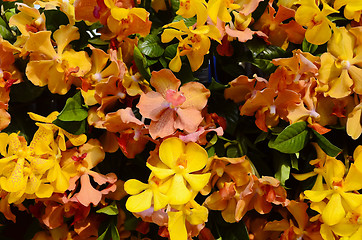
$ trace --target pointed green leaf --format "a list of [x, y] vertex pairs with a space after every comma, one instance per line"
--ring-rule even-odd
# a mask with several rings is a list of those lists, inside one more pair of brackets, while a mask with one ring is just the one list
[[314, 130], [313, 129], [313, 133], [316, 138], [317, 143], [326, 154], [332, 157], [335, 157], [343, 150], [334, 145], [326, 138], [325, 137]]
[[283, 186], [285, 185], [285, 181], [289, 179], [291, 166], [290, 167], [291, 163], [289, 159], [289, 156], [276, 151], [273, 151], [273, 163], [275, 171], [276, 171], [274, 177], [279, 180]]
[[149, 34], [151, 35], [148, 35], [144, 38], [139, 40], [138, 47], [141, 52], [145, 55], [152, 58], [156, 58], [162, 56], [164, 52], [164, 50], [161, 46], [161, 44], [160, 40], [158, 36], [153, 34]]
[[114, 200], [111, 204], [103, 208], [96, 211], [98, 213], [103, 213], [109, 215], [117, 215], [119, 212], [118, 208]]
[[269, 147], [277, 150], [283, 153], [294, 153], [298, 152], [303, 149], [307, 142], [309, 133], [306, 122], [297, 122], [287, 127], [279, 134], [275, 140], [271, 140], [268, 145]]
[[67, 99], [65, 106], [58, 116], [57, 118], [62, 121], [81, 121], [87, 118], [88, 114], [87, 110], [82, 106], [82, 99], [80, 91], [71, 98]]
[[150, 69], [147, 66], [147, 62], [144, 57], [140, 50], [136, 45], [134, 48], [134, 60], [136, 64], [137, 68], [141, 74], [145, 79], [149, 81], [151, 77]]

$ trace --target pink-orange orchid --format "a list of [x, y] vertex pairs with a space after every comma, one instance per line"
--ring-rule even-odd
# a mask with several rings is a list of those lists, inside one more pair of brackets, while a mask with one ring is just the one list
[[158, 137], [165, 137], [174, 133], [177, 129], [184, 130], [189, 133], [196, 131], [203, 118], [202, 119], [201, 111], [205, 106], [210, 93], [202, 84], [195, 82], [189, 82], [180, 87], [181, 83], [173, 74], [170, 70], [163, 69], [157, 72], [152, 72], [151, 85], [155, 88], [157, 92], [151, 91], [145, 94], [142, 94], [139, 102], [137, 106], [139, 108], [140, 112], [143, 117], [151, 119], [149, 130], [151, 136], [154, 140]]

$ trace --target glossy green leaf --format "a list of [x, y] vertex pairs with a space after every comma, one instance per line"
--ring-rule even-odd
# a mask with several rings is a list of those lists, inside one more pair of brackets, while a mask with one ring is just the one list
[[185, 18], [180, 15], [177, 15], [173, 20], [172, 22], [177, 22], [183, 20], [186, 26], [188, 27], [192, 26], [196, 23], [197, 19], [196, 16], [191, 18]]
[[107, 41], [103, 40], [99, 37], [95, 37], [90, 39], [89, 38], [88, 42], [95, 45], [107, 45], [110, 43]]
[[71, 98], [67, 99], [65, 106], [58, 116], [57, 118], [62, 121], [81, 121], [87, 118], [88, 114], [88, 112], [82, 105], [82, 99], [80, 91]]
[[81, 121], [62, 121], [58, 119], [56, 119], [56, 120], [52, 122], [54, 124], [72, 134], [77, 135], [83, 134], [87, 132], [87, 121], [86, 119]]
[[319, 46], [311, 43], [309, 43], [305, 38], [302, 43], [302, 51], [305, 52], [314, 53], [317, 49], [318, 47]]
[[103, 213], [109, 215], [117, 215], [119, 212], [118, 208], [114, 200], [111, 204], [103, 208], [96, 211], [98, 213]]
[[60, 25], [65, 25], [69, 24], [69, 22], [68, 18], [65, 13], [62, 12], [58, 10], [46, 10], [44, 12], [46, 19], [46, 29], [53, 32], [57, 30], [57, 28], [58, 30]]
[[275, 173], [275, 178], [279, 180], [283, 186], [285, 185], [285, 181], [289, 179], [291, 167], [291, 164], [289, 156], [287, 154], [283, 154], [277, 151], [273, 151], [273, 162]]
[[158, 36], [153, 34], [149, 34], [151, 35], [148, 35], [144, 38], [139, 40], [138, 47], [141, 52], [145, 55], [152, 58], [156, 58], [162, 56], [164, 52], [164, 49], [162, 48], [160, 40]]
[[4, 38], [2, 39], [9, 40], [13, 38], [13, 36], [11, 32], [7, 27], [7, 25], [3, 19], [1, 17], [0, 20], [0, 35]]
[[294, 153], [298, 152], [303, 149], [306, 144], [308, 141], [309, 132], [307, 127], [307, 123], [303, 121], [304, 122], [298, 122], [288, 126], [279, 134], [275, 140], [271, 140], [268, 145], [269, 147], [277, 150], [283, 153]]
[[343, 150], [334, 145], [326, 138], [325, 137], [314, 130], [313, 129], [313, 133], [316, 139], [316, 141], [317, 143], [326, 154], [332, 157], [335, 157], [339, 155], [339, 154]]
[[23, 103], [30, 102], [34, 100], [40, 96], [44, 91], [47, 87], [42, 87], [36, 86], [29, 81], [25, 81], [17, 84], [13, 84], [11, 87], [10, 96], [11, 101], [15, 102], [19, 102]]
[[228, 83], [227, 85], [222, 84], [218, 82], [217, 83], [213, 77], [212, 80], [209, 86], [208, 87], [209, 90], [212, 91], [218, 91], [223, 90], [229, 87]]
[[151, 77], [150, 69], [147, 66], [147, 62], [144, 57], [140, 50], [136, 45], [134, 48], [134, 53], [133, 51], [134, 56], [134, 60], [136, 64], [137, 68], [141, 74], [145, 79], [149, 81]]
[[112, 240], [120, 240], [120, 236], [117, 228], [114, 222], [112, 222], [110, 226], [110, 228], [111, 236]]

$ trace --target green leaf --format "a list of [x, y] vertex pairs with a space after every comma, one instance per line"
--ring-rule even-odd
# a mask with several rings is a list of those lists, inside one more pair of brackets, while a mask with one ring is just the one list
[[332, 157], [337, 157], [342, 150], [343, 149], [341, 149], [334, 145], [326, 138], [325, 137], [314, 130], [312, 128], [314, 136], [316, 137], [316, 141], [317, 143], [326, 154]]
[[196, 16], [191, 18], [185, 18], [180, 15], [177, 15], [173, 20], [172, 22], [177, 22], [183, 20], [186, 26], [188, 27], [192, 26], [196, 23], [197, 19]]
[[110, 240], [111, 238], [111, 231], [109, 231], [110, 225], [108, 225], [108, 226], [105, 230], [97, 239], [98, 240]]
[[11, 32], [7, 27], [7, 23], [5, 23], [5, 22], [1, 17], [0, 19], [0, 34], [5, 40], [9, 40], [13, 38], [13, 36]]
[[164, 54], [165, 58], [169, 60], [173, 59], [175, 57], [178, 45], [178, 43], [174, 44], [173, 44], [166, 47]]
[[119, 212], [118, 208], [114, 200], [111, 204], [103, 208], [96, 211], [98, 213], [103, 213], [109, 215], [117, 215]]
[[42, 87], [36, 86], [29, 81], [26, 81], [19, 83], [11, 86], [10, 97], [11, 101], [14, 102], [27, 103], [32, 101], [39, 97], [42, 94], [46, 87]]
[[139, 50], [145, 55], [152, 58], [156, 58], [162, 56], [164, 52], [164, 50], [161, 46], [161, 43], [159, 37], [156, 35], [151, 34], [149, 35], [148, 35], [144, 38], [139, 40], [138, 45]]
[[264, 131], [259, 135], [258, 136], [254, 142], [254, 144], [264, 141], [269, 135], [269, 133], [268, 132], [264, 132]]
[[212, 146], [208, 149], [207, 150], [208, 156], [209, 158], [214, 156], [215, 154], [215, 148], [216, 147]]
[[263, 59], [268, 59], [270, 60], [281, 57], [286, 57], [291, 55], [291, 52], [287, 52], [281, 48], [273, 45], [271, 45], [267, 47], [259, 54], [258, 53], [257, 57]]
[[46, 20], [46, 29], [53, 32], [57, 30], [57, 28], [58, 30], [60, 25], [65, 25], [69, 24], [69, 22], [68, 18], [65, 13], [62, 12], [58, 10], [46, 10], [44, 12]]
[[292, 154], [290, 155], [291, 161], [291, 167], [294, 169], [299, 170], [298, 163], [298, 159], [299, 155], [298, 157], [299, 154], [295, 153], [297, 154]]
[[149, 81], [151, 77], [150, 69], [147, 66], [147, 62], [142, 54], [140, 50], [136, 45], [134, 48], [134, 60], [139, 71], [144, 78]]
[[52, 122], [52, 123], [63, 129], [68, 132], [72, 134], [77, 135], [83, 134], [87, 132], [87, 121], [86, 119], [82, 121], [62, 121], [58, 119], [57, 119]]
[[288, 155], [275, 151], [273, 151], [273, 163], [275, 171], [275, 178], [279, 180], [283, 186], [285, 185], [285, 181], [289, 179], [291, 166], [290, 167], [291, 163]]
[[115, 223], [112, 222], [110, 226], [110, 229], [112, 240], [119, 240], [120, 238], [120, 236], [117, 228], [115, 224]]
[[82, 99], [80, 91], [71, 98], [67, 99], [65, 106], [58, 116], [57, 118], [62, 121], [81, 121], [87, 118], [88, 114], [87, 110], [82, 106]]
[[249, 49], [253, 56], [254, 57], [255, 57], [262, 52], [266, 48], [266, 44], [264, 40], [257, 38], [251, 40], [246, 42], [245, 44], [248, 49]]
[[178, 11], [180, 3], [180, 0], [171, 0], [171, 5], [172, 9], [174, 12]]
[[217, 91], [224, 90], [224, 89], [229, 87], [228, 83], [227, 85], [224, 85], [220, 83], [216, 82], [214, 78], [212, 78], [212, 80], [208, 88], [211, 91]]
[[235, 158], [240, 157], [239, 151], [237, 146], [236, 145], [232, 145], [228, 147], [226, 151], [227, 157], [231, 158]]
[[272, 60], [265, 59], [261, 59], [257, 58], [253, 60], [252, 64], [257, 67], [261, 69], [264, 72], [268, 74], [274, 72], [277, 67], [270, 61]]
[[305, 38], [302, 43], [302, 51], [305, 52], [314, 53], [317, 49], [318, 47], [319, 46], [311, 43], [309, 43]]
[[303, 149], [307, 142], [309, 133], [307, 126], [307, 123], [303, 121], [304, 122], [298, 122], [288, 126], [279, 134], [275, 140], [271, 140], [268, 145], [269, 147], [277, 150], [283, 153], [294, 153], [298, 152]]
[[99, 37], [93, 37], [95, 38], [88, 39], [88, 42], [95, 45], [107, 45], [110, 43], [107, 41], [103, 40]]

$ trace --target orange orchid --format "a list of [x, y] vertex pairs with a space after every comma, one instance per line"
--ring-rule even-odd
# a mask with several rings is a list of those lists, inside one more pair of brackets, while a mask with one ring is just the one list
[[342, 98], [347, 96], [354, 92], [358, 94], [362, 94], [362, 86], [359, 79], [362, 73], [362, 50], [354, 51], [355, 47], [357, 50], [359, 45], [358, 38], [354, 34], [343, 27], [337, 29], [331, 38], [328, 42], [328, 51], [321, 56], [321, 65], [319, 72], [320, 91], [324, 92], [324, 94], [335, 98]]
[[110, 14], [107, 19], [107, 23], [108, 31], [104, 29], [104, 34], [101, 35], [106, 39], [116, 38], [120, 43], [129, 36], [136, 33], [144, 37], [150, 32], [151, 24], [149, 20], [149, 13], [145, 9], [141, 8], [123, 6], [119, 6], [112, 0], [105, 0], [104, 3], [109, 10], [110, 8]]
[[[62, 162], [63, 166], [69, 169], [68, 171], [72, 173], [74, 177], [70, 178], [70, 185], [68, 190], [72, 191], [72, 198], [83, 205], [88, 207], [91, 203], [95, 206], [99, 204], [102, 199], [103, 195], [107, 195], [108, 193], [116, 191], [117, 186], [115, 184], [117, 180], [117, 177], [113, 172], [106, 175], [101, 174], [92, 170], [97, 164], [104, 160], [105, 154], [98, 140], [94, 139], [90, 139], [88, 142], [79, 147], [79, 149], [73, 148], [63, 153], [63, 158]], [[93, 187], [90, 181], [90, 176], [98, 185], [106, 185], [106, 188], [99, 190]], [[80, 189], [78, 193], [77, 188], [80, 184]]]
[[120, 109], [116, 112], [112, 113], [108, 113], [105, 118], [104, 127], [110, 132], [119, 133], [119, 137], [117, 137], [120, 148], [126, 157], [130, 158], [134, 158], [136, 154], [138, 154], [143, 151], [145, 146], [150, 139], [144, 135], [148, 132], [144, 127], [144, 123], [136, 118], [133, 113], [131, 108], [127, 108], [125, 109]]
[[189, 133], [196, 131], [202, 120], [201, 110], [206, 106], [207, 100], [210, 94], [209, 90], [205, 88], [202, 84], [195, 82], [189, 82], [180, 87], [181, 83], [179, 79], [176, 78], [170, 70], [164, 69], [157, 72], [152, 72], [151, 83], [157, 92], [151, 91], [145, 94], [142, 94], [137, 107], [143, 117], [151, 119], [149, 130], [150, 135], [154, 140], [158, 137], [165, 137], [174, 133], [177, 129], [184, 130]]
[[288, 46], [288, 42], [299, 44], [304, 40], [305, 29], [293, 20], [289, 21], [287, 24], [283, 24], [283, 20], [294, 17], [295, 11], [282, 5], [279, 6], [278, 12], [274, 9], [272, 5], [273, 1], [269, 1], [267, 8], [264, 13], [259, 19], [253, 26], [255, 29], [260, 30], [265, 33], [268, 37], [268, 41], [272, 44], [281, 47], [285, 48]]
[[77, 52], [72, 49], [67, 49], [68, 44], [72, 41], [78, 39], [80, 36], [76, 27], [69, 25], [65, 26], [63, 25], [53, 34], [56, 44], [57, 42], [57, 51], [53, 48], [50, 37], [52, 33], [49, 31], [42, 31], [35, 33], [29, 32], [30, 36], [25, 45], [24, 44], [24, 49], [30, 53], [31, 60], [28, 64], [26, 70], [26, 75], [33, 84], [37, 86], [43, 86], [48, 85], [49, 90], [53, 93], [66, 94], [77, 77], [83, 77], [91, 68], [91, 63], [87, 53], [84, 51]]

